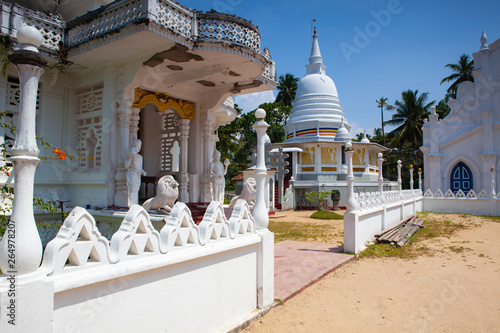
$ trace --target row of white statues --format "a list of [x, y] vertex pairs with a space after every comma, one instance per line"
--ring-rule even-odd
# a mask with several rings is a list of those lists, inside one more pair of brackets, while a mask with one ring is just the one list
[[[140, 139], [134, 139], [131, 144], [128, 155], [125, 161], [125, 169], [127, 170], [128, 200], [130, 206], [139, 202], [138, 196], [141, 185], [141, 176], [145, 176], [146, 172], [143, 169], [143, 158], [139, 153], [141, 149], [142, 143]], [[178, 197], [178, 182], [170, 175], [165, 175], [158, 182], [156, 196], [145, 201], [143, 207], [148, 211], [154, 211], [160, 214], [169, 214], [175, 203]], [[209, 171], [211, 176], [212, 194], [212, 200], [224, 203], [225, 185], [225, 179], [230, 161], [226, 158], [223, 164], [220, 160], [221, 153], [215, 149], [213, 154], [212, 161], [209, 166]], [[242, 193], [238, 196], [232, 199], [230, 205], [232, 208], [238, 199], [245, 199], [252, 207], [256, 197], [256, 183], [254, 179], [250, 178], [245, 182]]]

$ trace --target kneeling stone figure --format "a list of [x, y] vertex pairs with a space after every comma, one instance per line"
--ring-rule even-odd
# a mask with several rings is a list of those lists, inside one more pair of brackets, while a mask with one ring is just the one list
[[157, 188], [157, 192], [156, 196], [145, 201], [142, 206], [145, 210], [150, 211], [154, 211], [159, 214], [170, 214], [175, 202], [178, 197], [178, 184], [176, 180], [171, 175], [167, 175], [160, 178], [158, 182]]

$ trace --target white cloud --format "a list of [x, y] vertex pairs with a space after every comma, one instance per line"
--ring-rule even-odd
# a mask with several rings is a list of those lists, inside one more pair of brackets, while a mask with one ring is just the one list
[[255, 110], [260, 104], [268, 102], [274, 102], [275, 98], [273, 91], [266, 91], [262, 92], [254, 93], [243, 95], [239, 95], [235, 96], [235, 102], [243, 111], [245, 113]]
[[350, 131], [349, 132], [352, 138], [353, 138], [359, 133], [363, 133], [366, 129], [366, 133], [371, 136], [375, 133], [373, 133], [374, 129], [373, 127], [367, 128], [362, 127], [358, 124], [356, 122], [352, 122]]

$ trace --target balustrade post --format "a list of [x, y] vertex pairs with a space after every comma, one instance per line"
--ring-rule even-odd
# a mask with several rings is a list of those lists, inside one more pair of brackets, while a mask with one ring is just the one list
[[384, 201], [383, 194], [383, 174], [382, 170], [383, 164], [383, 155], [382, 153], [378, 153], [378, 157], [377, 161], [379, 170], [378, 185], [379, 187], [380, 199], [382, 203]]
[[398, 183], [398, 190], [400, 193], [401, 196], [402, 194], [402, 183], [401, 172], [402, 164], [401, 160], [399, 160], [397, 161], [398, 177], [397, 181]]
[[25, 25], [17, 31], [17, 40], [20, 45], [20, 49], [9, 56], [9, 60], [16, 66], [19, 73], [20, 87], [20, 104], [16, 138], [12, 151], [12, 158], [15, 183], [14, 188], [15, 195], [11, 216], [0, 244], [0, 269], [4, 275], [0, 277], [0, 331], [5, 333], [14, 332], [52, 332], [53, 306], [53, 297], [54, 293], [53, 282], [46, 279], [46, 275], [39, 268], [42, 257], [42, 245], [34, 217], [33, 204], [34, 180], [36, 168], [40, 160], [35, 133], [37, 91], [40, 77], [48, 63], [37, 51], [42, 42], [42, 34], [34, 27]]
[[346, 207], [348, 211], [351, 211], [356, 210], [357, 207], [356, 202], [354, 198], [354, 178], [352, 162], [352, 154], [353, 156], [352, 143], [347, 141], [346, 146], [346, 151], [345, 149], [347, 168], [348, 172], [347, 177], [347, 202]]
[[419, 183], [418, 181], [419, 190], [422, 191], [422, 177], [421, 179], [422, 170], [420, 167], [418, 170]]
[[256, 109], [255, 114], [257, 121], [253, 126], [257, 134], [257, 162], [255, 170], [255, 178], [257, 185], [256, 202], [252, 214], [255, 220], [255, 225], [257, 230], [263, 229], [267, 229], [269, 221], [268, 211], [267, 210], [265, 200], [265, 194], [267, 171], [265, 163], [265, 144], [264, 137], [269, 126], [264, 120], [266, 114], [263, 109]]
[[13, 203], [12, 214], [0, 246], [0, 268], [4, 274], [21, 275], [36, 272], [42, 259], [42, 244], [34, 218], [33, 205], [34, 179], [35, 171], [39, 161], [39, 150], [36, 143], [35, 128], [36, 104], [39, 79], [48, 63], [37, 51], [42, 41], [42, 35], [36, 28], [25, 26], [18, 31], [17, 37], [22, 49], [12, 54], [9, 59], [18, 68], [20, 84], [20, 104], [16, 140], [12, 149], [12, 158], [15, 182], [14, 187], [15, 198]]
[[253, 126], [257, 134], [257, 161], [255, 171], [255, 178], [257, 185], [256, 201], [252, 213], [255, 223], [255, 227], [258, 235], [261, 239], [258, 250], [257, 257], [258, 262], [257, 267], [257, 304], [258, 308], [265, 308], [273, 304], [274, 300], [274, 234], [267, 229], [269, 221], [268, 211], [266, 205], [265, 198], [266, 196], [267, 170], [265, 162], [265, 146], [264, 137], [269, 126], [264, 120], [266, 114], [264, 110], [259, 108], [254, 112], [257, 120]]
[[410, 189], [413, 190], [414, 188], [413, 170], [414, 171], [413, 165], [410, 165]]

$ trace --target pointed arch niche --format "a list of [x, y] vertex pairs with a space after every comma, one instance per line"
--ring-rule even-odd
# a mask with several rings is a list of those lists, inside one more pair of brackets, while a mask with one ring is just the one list
[[470, 168], [462, 160], [453, 167], [450, 176], [450, 189], [455, 193], [461, 189], [464, 193], [468, 193], [473, 187], [473, 174]]
[[131, 124], [131, 131], [137, 133], [131, 133], [131, 137], [137, 137], [143, 141], [142, 152], [144, 160], [144, 169], [149, 177], [159, 178], [164, 175], [172, 175], [180, 184], [180, 201], [189, 203], [188, 186], [189, 179], [187, 170], [189, 124], [195, 113], [194, 103], [176, 99], [165, 93], [159, 92], [149, 92], [136, 87], [133, 107], [138, 114], [132, 117], [139, 123], [137, 125]]

